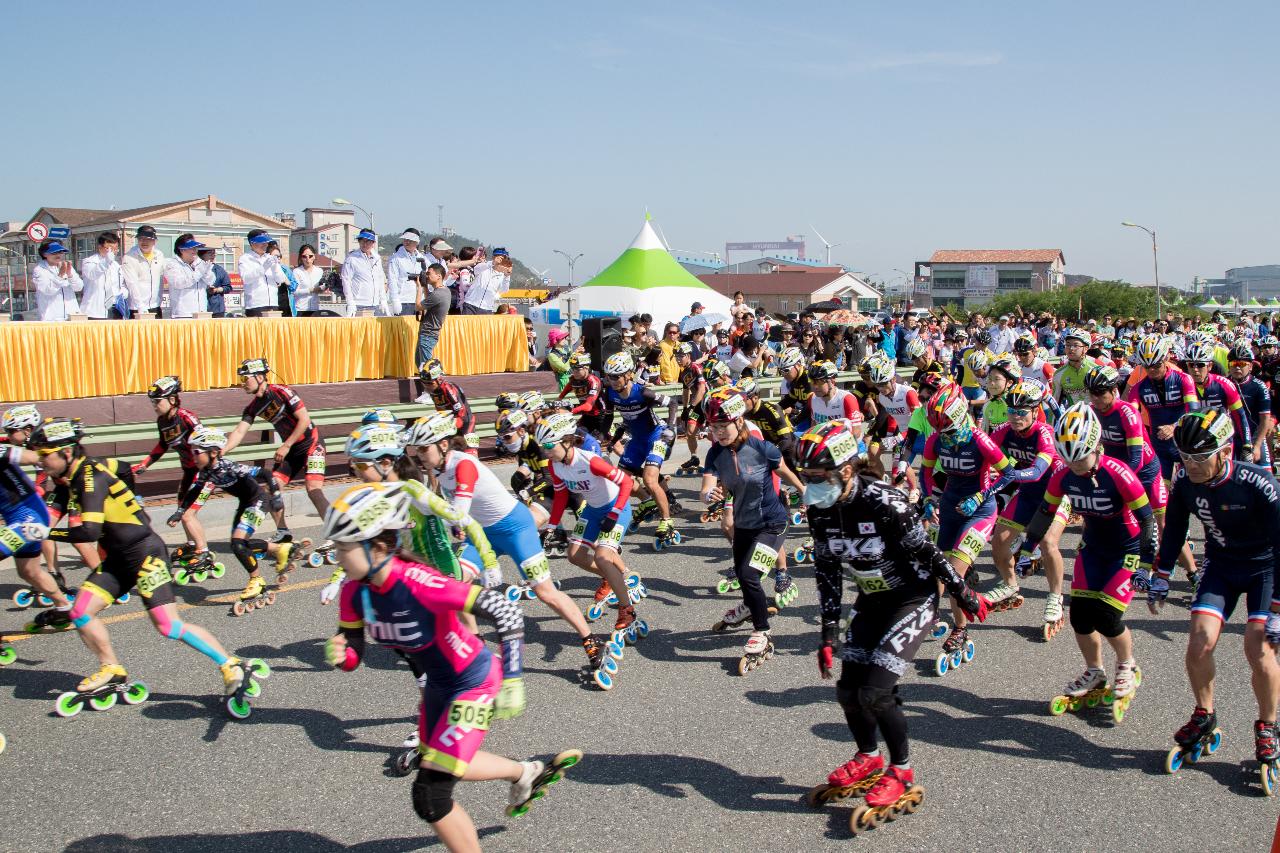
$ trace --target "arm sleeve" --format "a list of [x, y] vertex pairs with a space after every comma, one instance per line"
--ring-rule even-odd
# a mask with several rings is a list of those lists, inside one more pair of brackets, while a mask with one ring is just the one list
[[464, 609], [468, 612], [483, 616], [495, 623], [499, 634], [502, 652], [503, 679], [522, 677], [522, 655], [524, 632], [524, 618], [519, 605], [508, 600], [503, 594], [493, 590], [485, 590], [478, 587], [452, 582], [469, 588], [468, 603]]
[[[1170, 576], [1179, 554], [1186, 541], [1189, 527], [1190, 510], [1186, 495], [1185, 474], [1180, 467], [1175, 473], [1166, 509], [1165, 524], [1155, 565], [1157, 573], [1166, 578]], [[1273, 504], [1272, 511], [1277, 509]]]
[[475, 494], [475, 488], [479, 478], [478, 470], [473, 462], [468, 459], [462, 459], [455, 468], [456, 487], [453, 505], [456, 510], [463, 514], [468, 514]]
[[[1156, 531], [1153, 511], [1144, 489], [1134, 473], [1121, 463], [1105, 457], [1103, 464], [1110, 470], [1121, 499], [1133, 514], [1141, 529], [1139, 541], [1140, 547], [1140, 559], [1144, 565], [1151, 565], [1155, 559]], [[1115, 463], [1108, 466], [1108, 462]]]
[[1142, 423], [1135, 410], [1129, 406], [1120, 406], [1120, 419], [1125, 440], [1129, 468], [1136, 471], [1141, 467], [1142, 452], [1145, 442], [1145, 437]]
[[622, 472], [606, 460], [598, 456], [591, 458], [589, 468], [592, 473], [612, 482], [619, 487], [619, 493], [609, 514], [616, 519], [629, 500], [631, 489], [631, 478]]
[[[602, 387], [600, 380], [592, 374], [588, 381], [588, 395], [578, 405], [571, 409], [571, 413], [576, 414], [587, 414], [591, 412], [599, 399], [601, 393]], [[570, 387], [566, 384], [566, 390]]]
[[482, 527], [466, 512], [454, 507], [446, 500], [425, 485], [414, 481], [407, 481], [405, 486], [411, 497], [414, 508], [425, 515], [432, 515], [460, 528], [477, 551], [485, 568], [491, 568], [498, 565], [498, 559], [490, 544]]
[[887, 534], [886, 539], [899, 542], [907, 557], [928, 570], [947, 590], [952, 596], [959, 597], [965, 592], [965, 582], [927, 534], [917, 515], [904, 499], [894, 497], [883, 507], [888, 516], [885, 526]]
[[562, 480], [555, 472], [552, 466], [548, 471], [553, 490], [553, 498], [549, 516], [549, 524], [553, 527], [558, 527], [569, 502], [569, 490]]
[[842, 607], [842, 596], [843, 592], [841, 563], [825, 548], [818, 548], [815, 552], [815, 564], [814, 571], [819, 602], [822, 642], [834, 644], [837, 640]]

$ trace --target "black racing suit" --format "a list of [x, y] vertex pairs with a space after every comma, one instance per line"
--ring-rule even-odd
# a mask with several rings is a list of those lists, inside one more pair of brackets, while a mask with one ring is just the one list
[[897, 682], [906, 671], [934, 621], [938, 600], [938, 580], [970, 610], [977, 610], [977, 598], [925, 533], [917, 512], [897, 489], [867, 477], [859, 477], [853, 496], [828, 508], [809, 506], [808, 521], [815, 544], [815, 567], [824, 645], [836, 645], [842, 608], [843, 576], [847, 574], [860, 588], [840, 653], [843, 664], [836, 693], [860, 752], [869, 753], [877, 749], [877, 728], [884, 733], [892, 764], [906, 764], [908, 757], [907, 723], [897, 696]]

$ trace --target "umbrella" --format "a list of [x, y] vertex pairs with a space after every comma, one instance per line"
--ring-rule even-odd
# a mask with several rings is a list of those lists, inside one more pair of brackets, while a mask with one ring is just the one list
[[827, 313], [837, 310], [844, 309], [844, 304], [838, 299], [834, 298], [829, 300], [808, 305], [804, 310], [811, 311], [815, 313]]
[[849, 309], [838, 309], [829, 313], [824, 319], [829, 323], [835, 323], [847, 325], [856, 325], [862, 321], [861, 315]]

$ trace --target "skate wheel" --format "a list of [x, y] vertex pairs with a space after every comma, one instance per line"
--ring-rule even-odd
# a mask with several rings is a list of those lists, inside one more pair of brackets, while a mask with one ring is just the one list
[[628, 573], [625, 578], [625, 583], [628, 588], [634, 589], [640, 587], [642, 584], [642, 579], [637, 573]]
[[924, 789], [918, 785], [914, 785], [906, 791], [905, 800], [901, 804], [901, 813], [906, 814], [912, 814], [916, 812], [923, 803], [924, 795]]
[[523, 597], [527, 600], [533, 600], [537, 597], [535, 592], [531, 587], [526, 587], [523, 591]]
[[415, 748], [401, 753], [397, 755], [393, 764], [393, 773], [397, 776], [403, 777], [411, 774], [418, 763], [419, 754]]
[[1266, 797], [1275, 797], [1277, 788], [1280, 783], [1280, 770], [1275, 763], [1263, 763], [1260, 767], [1260, 781]]
[[132, 682], [122, 695], [123, 701], [129, 705], [136, 705], [146, 701], [149, 697], [149, 689], [143, 682]]
[[1046, 643], [1050, 641], [1056, 633], [1054, 623], [1046, 622], [1043, 627], [1043, 638]]
[[855, 835], [861, 832], [874, 829], [878, 822], [875, 814], [875, 810], [864, 803], [855, 807], [849, 819], [850, 832]]
[[0, 666], [3, 666], [11, 664], [16, 661], [17, 657], [16, 651], [13, 647], [7, 646], [0, 649]]
[[61, 693], [56, 701], [55, 710], [56, 714], [63, 718], [70, 718], [76, 716], [83, 708], [83, 700], [77, 692], [72, 691]]
[[629, 644], [634, 645], [638, 638], [638, 629], [633, 625], [626, 630], [626, 642]]
[[745, 657], [740, 658], [738, 664], [738, 674], [741, 676], [745, 676], [748, 671], [753, 668], [750, 659], [744, 656]]
[[1164, 769], [1167, 774], [1174, 774], [1183, 766], [1184, 760], [1184, 752], [1179, 748], [1175, 747], [1168, 752], [1165, 758], [1164, 765]]
[[611, 640], [606, 645], [608, 653], [613, 660], [620, 661], [624, 658], [624, 645], [615, 640]]
[[256, 680], [249, 678], [244, 692], [246, 697], [251, 698], [255, 698], [261, 694], [262, 690], [261, 685]]
[[639, 620], [635, 625], [636, 632], [640, 639], [648, 636], [650, 632], [650, 627], [647, 622], [643, 620]]
[[52, 598], [44, 594], [39, 594], [37, 597], [38, 604], [42, 607], [51, 607], [54, 603]]
[[20, 589], [13, 594], [12, 599], [13, 603], [18, 607], [22, 609], [30, 608], [35, 598], [33, 591], [28, 589]]
[[1206, 751], [1209, 755], [1215, 753], [1221, 744], [1222, 740], [1222, 733], [1220, 729], [1215, 728], [1210, 737], [1206, 745]]
[[677, 545], [681, 544], [683, 540], [683, 536], [679, 531], [675, 531], [672, 536], [672, 542]]
[[976, 653], [976, 647], [973, 641], [969, 639], [966, 643], [963, 650], [963, 659], [966, 663], [972, 661]]
[[791, 520], [792, 525], [800, 525], [804, 520], [804, 516], [801, 512], [797, 511], [792, 513]]
[[226, 707], [229, 714], [234, 718], [240, 720], [247, 719], [251, 714], [251, 707], [247, 699], [234, 695], [226, 698]]
[[338, 559], [336, 550], [329, 550], [325, 556], [326, 562], [331, 565], [338, 565]]
[[214, 564], [210, 572], [211, 576], [216, 579], [222, 578], [226, 572], [226, 567], [223, 563], [219, 562]]
[[593, 679], [595, 683], [601, 690], [608, 691], [612, 689], [614, 685], [613, 675], [602, 667], [593, 671]]
[[1088, 708], [1095, 708], [1103, 698], [1099, 696], [1090, 694], [1085, 697], [1085, 703]]
[[655, 539], [653, 543], [654, 550], [660, 552], [663, 550], [664, 546], [663, 540], [659, 539]]
[[7, 745], [7, 741], [4, 735], [0, 732], [0, 753], [4, 752]]
[[805, 798], [807, 805], [813, 809], [817, 809], [829, 802], [833, 797], [831, 793], [834, 789], [830, 784], [821, 784], [810, 789]]
[[208, 571], [199, 571], [192, 575], [193, 579], [198, 583], [202, 583], [208, 580]]
[[270, 591], [272, 592], [267, 593], [264, 600], [264, 605], [271, 605], [276, 602], [277, 594], [275, 591]]
[[276, 584], [277, 588], [282, 588], [287, 584], [289, 576], [289, 572], [285, 572], [277, 575], [276, 580]]
[[589, 606], [586, 612], [586, 617], [587, 621], [592, 622], [600, 618], [603, 612], [603, 608], [597, 603]]
[[937, 622], [931, 630], [931, 638], [935, 640], [940, 639], [946, 635], [949, 630], [945, 623]]
[[128, 603], [131, 597], [131, 593], [125, 591], [120, 597], [116, 599], [116, 604], [120, 604], [122, 605]]
[[945, 652], [937, 657], [935, 665], [935, 671], [938, 676], [944, 676], [951, 667], [950, 662], [950, 654]]
[[1115, 701], [1112, 706], [1112, 712], [1113, 718], [1116, 723], [1122, 722], [1126, 713], [1127, 708], [1129, 704], [1129, 697], [1124, 697]]
[[253, 612], [256, 608], [257, 604], [256, 600], [252, 600], [244, 603], [243, 608], [244, 612], [247, 613]]
[[704, 512], [699, 515], [701, 523], [708, 523], [711, 521], [711, 517], [709, 513]]
[[232, 613], [236, 616], [242, 616], [246, 613], [245, 602], [237, 600], [232, 604]]
[[1136, 667], [1134, 669], [1134, 682], [1135, 688], [1140, 687], [1142, 682], [1142, 672], [1140, 668]]
[[611, 675], [616, 675], [619, 669], [618, 662], [608, 655], [602, 659], [601, 667]]
[[116, 705], [118, 698], [118, 693], [112, 692], [104, 695], [93, 697], [88, 700], [90, 706], [96, 711], [105, 711], [110, 709]]
[[1050, 703], [1050, 713], [1054, 716], [1060, 716], [1067, 711], [1070, 703], [1066, 696], [1055, 696]]
[[314, 568], [321, 568], [325, 563], [324, 555], [317, 552], [313, 552], [307, 556], [307, 564]]
[[508, 586], [504, 594], [508, 601], [514, 603], [519, 601], [522, 597], [522, 593], [519, 587], [515, 586]]

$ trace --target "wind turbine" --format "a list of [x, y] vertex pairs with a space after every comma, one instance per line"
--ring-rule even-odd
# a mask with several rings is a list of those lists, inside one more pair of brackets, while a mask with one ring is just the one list
[[829, 267], [831, 264], [831, 250], [836, 247], [843, 245], [843, 243], [833, 244], [829, 243], [811, 223], [810, 228], [824, 245], [825, 247], [825, 264]]
[[545, 284], [548, 280], [547, 275], [549, 272], [550, 268], [545, 269], [540, 271], [531, 267], [532, 272]]

